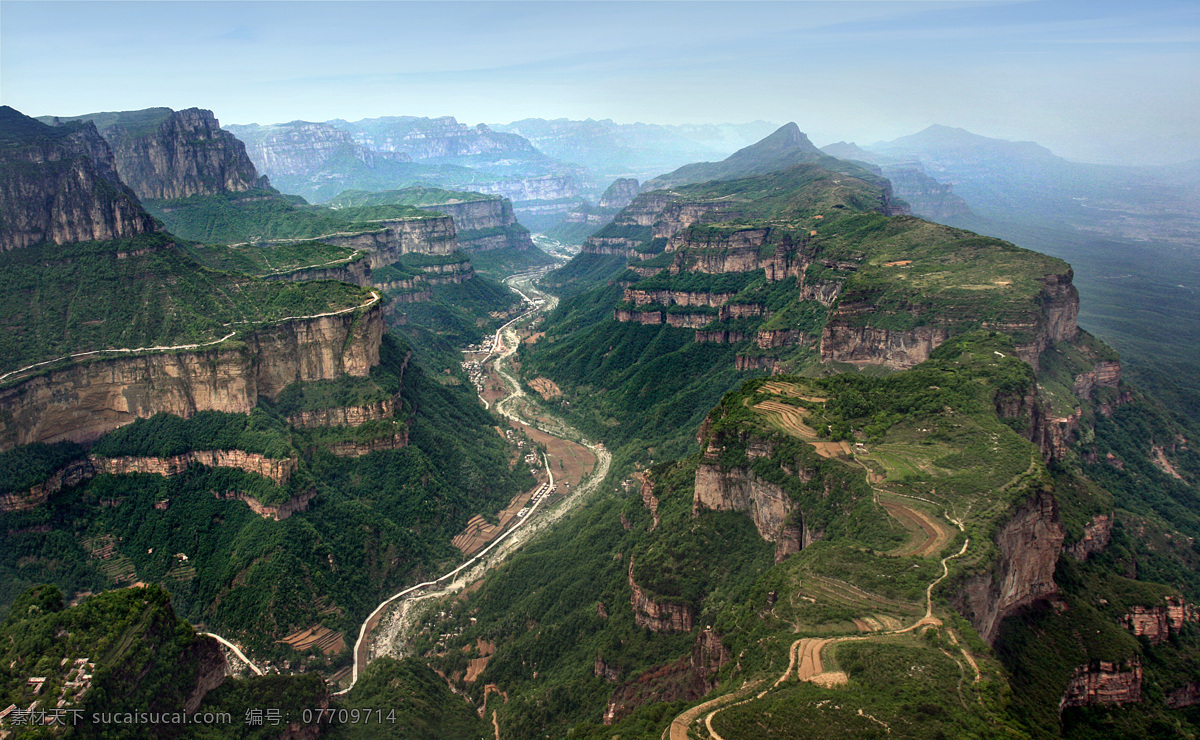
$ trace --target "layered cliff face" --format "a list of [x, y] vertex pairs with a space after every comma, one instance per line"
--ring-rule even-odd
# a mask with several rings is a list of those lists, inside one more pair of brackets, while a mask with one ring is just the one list
[[73, 123], [58, 127], [47, 126], [4, 105], [0, 110], [0, 251], [22, 248], [44, 241], [59, 243], [113, 240], [155, 232], [154, 219], [142, 208], [135, 195], [119, 178], [111, 150], [92, 124]]
[[483, 123], [473, 127], [460, 123], [452, 116], [432, 118], [402, 116], [368, 119], [352, 122], [337, 120], [329, 122], [334, 126], [349, 133], [354, 141], [371, 150], [404, 153], [417, 160], [430, 159], [436, 160], [477, 155], [503, 155], [536, 159], [546, 158], [526, 140], [518, 135], [494, 131]]
[[117, 170], [121, 178], [141, 199], [171, 199], [249, 190], [260, 185], [258, 174], [242, 142], [221, 127], [211, 111], [195, 108], [177, 111], [164, 108], [113, 114], [96, 114], [81, 116], [80, 120], [93, 120], [113, 151]]
[[[471, 185], [472, 189], [482, 193], [501, 196], [510, 200], [524, 210], [538, 209], [537, 201], [554, 201], [573, 200], [579, 198], [579, 187], [575, 178], [569, 175], [542, 175], [517, 179], [492, 182], [478, 182]], [[570, 210], [572, 204], [570, 202], [541, 207], [538, 213], [563, 212]]]
[[[987, 317], [976, 302], [948, 297], [946, 309], [926, 310], [928, 323], [910, 328], [898, 329], [870, 326], [891, 321], [880, 309], [877, 296], [861, 291], [844, 291], [822, 334], [821, 356], [824, 361], [847, 362], [860, 365], [877, 364], [897, 369], [911, 367], [925, 360], [930, 352], [954, 333], [955, 328], [969, 321], [981, 321], [983, 328], [1008, 334], [1013, 337], [1018, 356], [1037, 369], [1043, 353], [1056, 342], [1071, 341], [1078, 336], [1079, 295], [1072, 282], [1072, 270], [1043, 257], [1047, 269], [1064, 268], [1062, 272], [1051, 272], [1038, 277], [1036, 291], [1027, 297], [1005, 298], [1004, 313], [1020, 317], [1015, 320], [995, 320]], [[986, 290], [1006, 290], [1013, 282], [1002, 279]], [[920, 311], [916, 305], [910, 311]]]
[[1111, 704], [1117, 705], [1138, 702], [1142, 699], [1143, 670], [1139, 660], [1135, 659], [1126, 664], [1122, 664], [1108, 661], [1097, 661], [1081, 666], [1076, 669], [1060, 702], [1060, 711], [1067, 708]]
[[1040, 492], [1014, 510], [1012, 516], [996, 535], [998, 556], [988, 571], [968, 578], [963, 589], [954, 596], [955, 606], [969, 619], [982, 638], [990, 642], [995, 640], [1001, 620], [1021, 607], [1056, 592], [1058, 588], [1053, 577], [1066, 532], [1059, 519], [1057, 502], [1051, 493]]
[[[603, 723], [611, 726], [633, 712], [637, 707], [653, 702], [691, 701], [707, 695], [716, 685], [716, 677], [721, 668], [731, 660], [730, 650], [710, 627], [700, 631], [689, 655], [675, 662], [651, 669], [620, 687], [610, 696], [603, 715]], [[616, 681], [620, 674], [597, 656], [594, 674], [611, 681]]]
[[339, 233], [320, 236], [319, 240], [325, 243], [369, 252], [368, 264], [372, 270], [395, 263], [405, 254], [419, 254], [431, 256], [447, 256], [458, 250], [457, 232], [453, 218], [432, 216], [426, 218], [396, 219], [381, 220], [372, 224], [374, 230], [355, 233]]
[[644, 627], [655, 632], [690, 632], [693, 627], [694, 614], [692, 608], [684, 604], [661, 603], [656, 601], [634, 581], [634, 560], [631, 556], [628, 571], [628, 582], [632, 592], [631, 601], [635, 623], [640, 627]]
[[517, 223], [511, 200], [504, 198], [487, 198], [469, 201], [440, 203], [417, 206], [429, 211], [443, 213], [452, 218], [457, 231], [459, 244], [466, 252], [479, 252], [506, 247], [521, 250], [534, 249], [529, 232]]
[[612, 209], [617, 210], [625, 208], [637, 197], [640, 191], [638, 180], [633, 178], [621, 178], [614, 181], [604, 192], [598, 202], [598, 206], [603, 209]]
[[775, 561], [779, 562], [811, 543], [813, 536], [804, 526], [800, 511], [788, 495], [778, 486], [757, 478], [751, 471], [743, 468], [723, 469], [719, 466], [705, 463], [698, 466], [695, 474], [694, 513], [704, 509], [748, 513], [762, 539], [776, 543]]
[[1125, 622], [1135, 636], [1144, 636], [1153, 644], [1160, 644], [1168, 640], [1172, 634], [1178, 634], [1188, 622], [1196, 621], [1197, 617], [1194, 607], [1177, 597], [1167, 597], [1162, 604], [1150, 606], [1134, 605], [1125, 617]]
[[291, 177], [312, 175], [330, 163], [342, 159], [352, 159], [370, 168], [381, 157], [391, 161], [410, 161], [411, 157], [401, 153], [385, 155], [370, 151], [356, 143], [351, 135], [326, 123], [296, 122], [274, 126], [240, 125], [227, 126], [228, 130], [245, 142], [247, 154], [260, 170], [276, 177]]
[[18, 444], [66, 440], [89, 441], [114, 428], [162, 412], [188, 417], [204, 409], [248, 414], [261, 396], [274, 397], [286, 386], [298, 381], [336, 378], [344, 374], [363, 377], [379, 362], [379, 346], [383, 331], [382, 312], [378, 303], [363, 311], [294, 321], [250, 332], [236, 344], [202, 351], [156, 354], [79, 363], [22, 380], [0, 390], [0, 446], [6, 449]]

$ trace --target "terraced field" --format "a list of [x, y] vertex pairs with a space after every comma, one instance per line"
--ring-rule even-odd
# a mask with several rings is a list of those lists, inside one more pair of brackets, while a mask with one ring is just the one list
[[816, 431], [806, 423], [808, 413], [805, 409], [780, 402], [767, 400], [754, 405], [754, 409], [758, 411], [772, 423], [786, 433], [809, 442], [821, 456], [829, 458], [850, 454], [851, 450], [849, 443], [842, 441], [835, 442], [819, 440]]

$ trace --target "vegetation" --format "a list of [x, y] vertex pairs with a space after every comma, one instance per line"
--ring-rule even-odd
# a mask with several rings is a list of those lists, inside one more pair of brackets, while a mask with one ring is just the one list
[[[99, 440], [95, 449], [106, 454], [171, 454], [186, 448], [241, 443], [271, 453], [285, 449], [300, 462], [286, 489], [238, 469], [194, 467], [175, 477], [151, 475], [101, 476], [55, 495], [35, 510], [0, 514], [0, 597], [9, 605], [26, 586], [47, 581], [71, 594], [136, 580], [165, 584], [179, 612], [267, 655], [281, 655], [318, 669], [330, 660], [320, 656], [299, 657], [275, 641], [295, 630], [321, 624], [350, 636], [384, 594], [442, 569], [462, 555], [448, 543], [475, 514], [491, 515], [533, 482], [524, 466], [509, 467], [509, 450], [465, 381], [456, 386], [438, 383], [413, 361], [402, 371], [408, 348], [389, 335], [381, 348], [382, 362], [368, 381], [288, 390], [280, 400], [286, 409], [397, 389], [400, 419], [383, 429], [364, 426], [340, 435], [290, 431], [279, 407], [262, 406], [249, 416], [205, 414], [185, 420], [162, 416], [124, 427]], [[409, 446], [353, 458], [336, 457], [323, 445], [362, 433], [391, 435], [407, 419]], [[317, 493], [309, 508], [281, 521], [261, 518], [235, 497], [246, 494], [272, 504], [310, 491]]]
[[244, 244], [235, 246], [190, 244], [181, 245], [183, 250], [200, 263], [215, 270], [237, 272], [257, 277], [289, 274], [312, 268], [346, 266], [366, 256], [362, 253], [349, 248], [330, 245], [315, 241], [303, 241], [274, 244]]
[[313, 239], [340, 232], [362, 232], [380, 229], [378, 221], [388, 219], [431, 218], [430, 214], [414, 207], [403, 205], [377, 205], [338, 209], [309, 205], [299, 198], [282, 196], [276, 191], [251, 190], [244, 192], [199, 196], [172, 200], [146, 201], [147, 210], [166, 225], [169, 231], [183, 238], [205, 243], [239, 244], [284, 239]]
[[[53, 586], [39, 586], [20, 595], [0, 629], [0, 655], [5, 669], [0, 670], [0, 702], [27, 708], [35, 699], [51, 708], [59, 697], [79, 712], [74, 726], [69, 714], [64, 722], [76, 735], [121, 738], [175, 737], [184, 735], [189, 728], [184, 724], [109, 723], [93, 721], [95, 715], [125, 715], [131, 713], [180, 713], [199, 680], [201, 650], [217, 650], [210, 641], [206, 646], [190, 626], [176, 617], [165, 590], [157, 586], [112, 591], [89, 598], [78, 606], [64, 607], [62, 594]], [[34, 677], [44, 678], [38, 698], [27, 680]], [[80, 694], [79, 674], [91, 674], [88, 688]]]
[[203, 268], [174, 244], [170, 236], [156, 233], [119, 241], [78, 243], [66, 245], [45, 244], [0, 254], [0, 356], [0, 370], [10, 370], [72, 353], [107, 348], [130, 348], [211, 342], [239, 330], [294, 316], [303, 316], [360, 305], [370, 298], [369, 291], [342, 283], [320, 282], [298, 284], [262, 281]]

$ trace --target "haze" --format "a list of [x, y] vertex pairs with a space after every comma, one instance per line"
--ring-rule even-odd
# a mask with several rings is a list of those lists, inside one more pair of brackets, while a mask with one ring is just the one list
[[795, 120], [818, 145], [846, 139], [865, 144], [903, 136], [936, 122], [999, 138], [1036, 141], [1073, 160], [1112, 163], [1172, 163], [1199, 157], [1200, 6], [1192, 2], [789, 2], [263, 3], [203, 2], [74, 3], [0, 2], [0, 101], [33, 116], [165, 106], [211, 108], [224, 124], [400, 115], [453, 116], [467, 123], [501, 123], [527, 117], [611, 118], [619, 122], [687, 123]]

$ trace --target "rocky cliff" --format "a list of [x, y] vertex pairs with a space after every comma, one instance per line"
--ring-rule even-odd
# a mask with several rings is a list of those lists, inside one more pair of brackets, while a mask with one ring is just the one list
[[435, 256], [446, 256], [458, 250], [457, 233], [453, 219], [449, 217], [430, 216], [425, 218], [389, 219], [372, 222], [370, 231], [323, 235], [317, 239], [329, 244], [363, 250], [369, 252], [368, 263], [372, 270], [397, 262], [402, 255], [411, 253]]
[[[43, 503], [50, 495], [68, 487], [77, 485], [99, 475], [154, 474], [169, 477], [181, 474], [194, 464], [215, 467], [235, 468], [269, 478], [278, 485], [285, 485], [298, 466], [295, 458], [274, 459], [240, 450], [198, 450], [166, 458], [129, 456], [109, 458], [93, 455], [74, 461], [55, 473], [46, 481], [33, 487], [26, 495], [7, 495], [0, 497], [0, 511], [28, 511]], [[279, 521], [306, 509], [317, 492], [313, 489], [294, 496], [280, 504], [264, 504], [250, 494], [235, 492], [224, 493], [224, 498], [244, 501], [257, 515]]]
[[702, 463], [696, 469], [693, 510], [696, 515], [703, 509], [748, 513], [762, 539], [776, 543], [775, 561], [779, 562], [811, 543], [814, 537], [804, 525], [801, 513], [788, 495], [778, 486], [758, 478], [750, 470], [743, 468], [724, 469], [714, 464]]
[[[672, 663], [650, 669], [617, 689], [609, 699], [603, 715], [604, 725], [614, 724], [630, 714], [639, 706], [652, 702], [694, 701], [708, 694], [717, 684], [716, 678], [719, 671], [731, 658], [730, 651], [711, 628], [704, 628], [697, 636], [690, 654]], [[614, 682], [620, 673], [597, 657], [594, 669], [594, 674]]]
[[111, 150], [92, 123], [72, 123], [53, 128], [23, 115], [8, 106], [0, 106], [0, 251], [22, 248], [44, 241], [59, 243], [112, 240], [156, 231], [155, 221], [141, 206], [136, 196], [119, 178]]
[[1068, 268], [1065, 273], [1050, 273], [1040, 279], [1040, 289], [1030, 302], [1023, 306], [1013, 304], [1013, 311], [1024, 315], [1015, 320], [999, 321], [980, 315], [977, 307], [931, 313], [928, 323], [908, 329], [875, 328], [871, 325], [879, 314], [878, 308], [867, 301], [873, 297], [858, 294], [848, 298], [844, 295], [830, 315], [821, 338], [821, 357], [823, 361], [847, 362], [858, 365], [877, 364], [896, 369], [911, 367], [927, 359], [930, 352], [949, 337], [956, 327], [968, 321], [981, 321], [982, 328], [1012, 335], [1018, 356], [1037, 369], [1043, 352], [1056, 342], [1073, 340], [1078, 334], [1079, 295], [1072, 282], [1073, 274]]
[[640, 187], [637, 179], [631, 178], [621, 178], [614, 181], [605, 191], [599, 200], [598, 205], [601, 209], [610, 209], [617, 210], [625, 208], [639, 195]]
[[1101, 514], [1093, 516], [1092, 522], [1085, 526], [1084, 534], [1078, 541], [1067, 547], [1066, 551], [1078, 560], [1082, 561], [1086, 560], [1092, 555], [1103, 551], [1111, 541], [1113, 520], [1113, 514]]
[[279, 177], [309, 176], [321, 170], [326, 164], [339, 159], [355, 160], [370, 168], [379, 160], [406, 162], [412, 159], [406, 154], [373, 152], [356, 143], [350, 134], [326, 123], [295, 121], [290, 123], [270, 126], [246, 125], [233, 125], [226, 128], [245, 143], [247, 154], [260, 171]]
[[360, 406], [333, 407], [299, 412], [287, 417], [289, 423], [295, 427], [308, 429], [332, 426], [359, 426], [367, 422], [393, 418], [396, 407], [396, 400], [388, 398]]
[[383, 331], [382, 311], [378, 303], [363, 311], [294, 321], [250, 331], [239, 340], [201, 351], [167, 353], [80, 362], [11, 383], [0, 391], [0, 448], [7, 449], [15, 445], [66, 440], [89, 441], [114, 428], [163, 411], [185, 417], [205, 409], [248, 414], [261, 396], [273, 397], [292, 382], [336, 378], [343, 374], [364, 377], [379, 360], [379, 346]]
[[93, 114], [79, 118], [95, 121], [102, 135], [112, 148], [118, 173], [141, 199], [171, 199], [249, 190], [262, 184], [243, 143], [221, 127], [211, 111], [195, 108], [178, 111], [163, 108], [114, 114]]
[[219, 643], [214, 639], [202, 634], [186, 650], [181, 662], [193, 664], [196, 668], [196, 683], [184, 700], [183, 711], [187, 713], [195, 712], [206, 694], [223, 684], [227, 676], [227, 662]]
[[1178, 634], [1187, 622], [1196, 621], [1197, 616], [1193, 607], [1178, 597], [1167, 597], [1162, 604], [1150, 606], [1134, 605], [1123, 619], [1135, 636], [1144, 636], [1153, 644], [1163, 643], [1173, 634]]
[[1001, 621], [1021, 607], [1058, 591], [1053, 576], [1066, 533], [1059, 519], [1057, 502], [1048, 492], [1039, 492], [1014, 510], [1012, 516], [994, 538], [999, 554], [988, 571], [968, 577], [963, 587], [952, 599], [957, 609], [969, 619], [981, 637], [991, 643], [995, 638]]
[[630, 557], [628, 572], [628, 582], [632, 591], [631, 601], [635, 622], [639, 627], [644, 627], [656, 632], [690, 632], [693, 626], [693, 610], [689, 606], [682, 604], [660, 603], [651, 598], [634, 580], [634, 558]]
[[[538, 201], [573, 200], [579, 198], [579, 188], [575, 178], [569, 175], [543, 175], [502, 181], [473, 183], [470, 187], [474, 190], [482, 193], [501, 196], [508, 199], [520, 207], [532, 206]], [[566, 212], [573, 206], [570, 202], [555, 206], [556, 212]]]
[[1108, 704], [1123, 704], [1141, 701], [1143, 672], [1140, 661], [1136, 658], [1125, 664], [1106, 661], [1096, 661], [1077, 667], [1060, 701], [1060, 711], [1067, 708]]

